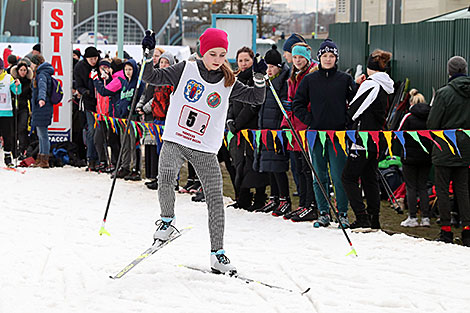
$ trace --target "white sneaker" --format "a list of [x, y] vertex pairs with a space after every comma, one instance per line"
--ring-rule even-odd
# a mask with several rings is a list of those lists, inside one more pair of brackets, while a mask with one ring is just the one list
[[418, 219], [416, 218], [408, 217], [407, 219], [400, 223], [402, 224], [399, 224], [403, 227], [417, 227], [419, 226]]
[[176, 229], [175, 225], [174, 227], [175, 222], [175, 218], [168, 218], [162, 217], [162, 219], [156, 222], [157, 228], [153, 236], [155, 242], [157, 240], [165, 241], [169, 239], [171, 235]]
[[233, 275], [237, 273], [236, 268], [232, 265], [230, 264], [230, 260], [226, 257], [225, 252], [225, 251], [221, 249], [216, 252], [212, 252], [210, 258], [211, 268], [214, 273], [221, 274], [227, 274]]
[[425, 227], [429, 227], [431, 226], [430, 222], [430, 218], [426, 217], [422, 217], [424, 218], [421, 218], [420, 226]]

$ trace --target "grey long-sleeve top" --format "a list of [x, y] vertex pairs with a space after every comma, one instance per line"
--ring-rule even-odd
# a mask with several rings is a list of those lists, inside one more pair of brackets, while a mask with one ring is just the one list
[[[176, 90], [187, 61], [183, 61], [167, 68], [162, 69], [154, 68], [151, 66], [145, 66], [144, 72], [142, 77], [143, 81], [152, 85], [170, 85], [174, 86], [174, 90]], [[229, 102], [235, 100], [249, 104], [260, 105], [264, 102], [265, 96], [265, 86], [261, 87], [249, 87], [236, 80], [229, 98]], [[216, 83], [223, 79], [223, 73], [221, 69], [213, 71], [207, 70], [202, 60], [197, 60], [198, 69], [202, 78], [209, 83]]]

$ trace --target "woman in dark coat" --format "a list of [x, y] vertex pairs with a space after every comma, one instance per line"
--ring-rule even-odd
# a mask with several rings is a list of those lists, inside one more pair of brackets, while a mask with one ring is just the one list
[[[291, 211], [291, 203], [289, 195], [289, 187], [287, 175], [289, 168], [289, 156], [288, 151], [285, 151], [279, 138], [276, 138], [276, 146], [273, 142], [271, 134], [269, 134], [266, 139], [269, 150], [264, 146], [261, 147], [261, 157], [260, 155], [258, 170], [269, 174], [271, 190], [270, 201], [262, 208], [259, 211], [267, 213], [273, 211], [272, 215], [277, 216], [281, 216]], [[282, 60], [281, 54], [277, 51], [277, 47], [273, 45], [272, 49], [268, 50], [265, 56], [265, 60], [268, 65], [267, 73], [272, 84], [281, 102], [287, 101], [288, 97], [288, 80], [290, 72], [289, 68]], [[267, 88], [265, 103], [260, 108], [258, 125], [260, 129], [279, 130], [283, 119], [283, 115], [275, 98], [270, 88]], [[277, 151], [274, 151], [274, 145]]]
[[[235, 190], [238, 195], [235, 206], [252, 211], [262, 208], [264, 206], [266, 198], [265, 189], [269, 182], [267, 174], [255, 172], [253, 168], [254, 156], [254, 152], [250, 143], [249, 144], [241, 134], [240, 145], [238, 145], [237, 134], [244, 129], [256, 129], [258, 125], [258, 114], [259, 106], [250, 106], [234, 100], [230, 105], [227, 117], [227, 128], [236, 136], [230, 143], [229, 150], [233, 160], [233, 164], [236, 170], [235, 185]], [[254, 57], [253, 51], [247, 47], [243, 47], [237, 51], [236, 57], [239, 70], [236, 74], [238, 80], [248, 86], [254, 86], [252, 68]], [[250, 188], [256, 188], [256, 192], [254, 198], [250, 192]], [[251, 132], [247, 133], [251, 142], [252, 140]]]
[[51, 89], [52, 77], [54, 73], [54, 69], [50, 63], [46, 62], [42, 55], [34, 55], [31, 60], [31, 67], [34, 72], [34, 76], [32, 92], [32, 116], [31, 125], [36, 131], [39, 141], [39, 153], [35, 165], [42, 168], [49, 168], [49, 158], [50, 144], [48, 134], [48, 126], [51, 125], [53, 110], [53, 105], [51, 102], [49, 94]]
[[30, 112], [30, 103], [32, 96], [32, 92], [31, 85], [33, 77], [33, 72], [26, 63], [20, 61], [17, 65], [13, 66], [10, 71], [13, 78], [19, 80], [22, 86], [22, 92], [18, 95], [17, 122], [17, 129], [19, 144], [18, 153], [19, 151], [19, 157], [23, 159], [25, 151], [29, 145], [28, 128], [28, 123]]
[[[432, 164], [431, 158], [432, 142], [426, 138], [422, 138], [421, 141], [429, 153], [425, 152], [419, 143], [412, 139], [410, 134], [405, 133], [406, 138], [405, 143], [406, 156], [402, 151], [403, 174], [406, 185], [407, 200], [409, 215], [407, 219], [400, 224], [404, 227], [415, 227], [419, 226], [430, 227], [430, 217], [428, 196], [427, 189], [427, 182]], [[424, 96], [415, 89], [410, 90], [410, 112], [405, 115], [400, 125], [399, 130], [427, 130], [426, 123], [430, 110], [430, 106], [426, 104]], [[419, 195], [419, 203], [421, 214], [421, 223], [418, 222], [417, 213], [417, 201]]]

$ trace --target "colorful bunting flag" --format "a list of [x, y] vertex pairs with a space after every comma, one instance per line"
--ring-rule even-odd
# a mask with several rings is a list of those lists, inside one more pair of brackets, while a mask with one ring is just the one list
[[418, 134], [422, 136], [431, 140], [438, 148], [438, 149], [442, 151], [442, 148], [438, 142], [433, 139], [431, 135], [431, 131], [429, 130], [417, 130]]
[[278, 130], [277, 133], [277, 138], [279, 138], [283, 152], [285, 152], [284, 145], [283, 135], [283, 131], [282, 130]]
[[245, 139], [249, 144], [252, 150], [254, 150], [253, 145], [252, 145], [250, 140], [249, 139], [248, 130], [246, 129], [239, 131], [241, 132]]
[[343, 151], [344, 151], [345, 155], [347, 155], [346, 144], [345, 140], [346, 132], [344, 131], [336, 131], [336, 136], [338, 139]]
[[406, 158], [406, 154], [405, 141], [403, 131], [396, 131], [394, 132], [397, 137], [402, 145], [403, 146], [404, 154], [404, 158]]
[[354, 130], [348, 130], [347, 129], [346, 134], [350, 140], [354, 143], [356, 143], [356, 131]]
[[364, 131], [359, 131], [358, 133], [362, 141], [362, 145], [365, 149], [366, 154], [366, 158], [368, 158], [368, 139], [369, 135], [368, 132]]
[[454, 144], [455, 148], [456, 149], [459, 156], [462, 157], [457, 145], [456, 134], [456, 130], [454, 129], [452, 130], [444, 130], [443, 132], [445, 136], [450, 139], [453, 144]]
[[294, 148], [294, 146], [292, 144], [292, 138], [293, 136], [291, 130], [286, 130], [286, 132], [285, 133], [289, 143], [292, 148]]
[[325, 152], [326, 150], [325, 146], [326, 140], [326, 132], [324, 131], [318, 131], [318, 133], [320, 140], [321, 143], [323, 148], [323, 154], [322, 152], [323, 157], [325, 156]]
[[444, 140], [447, 144], [452, 154], [455, 155], [455, 152], [453, 147], [452, 146], [445, 137], [442, 130], [438, 131], [432, 131], [433, 135], [434, 134], [438, 137]]
[[426, 148], [422, 143], [418, 135], [417, 131], [408, 131], [407, 133], [416, 141], [417, 141], [424, 151], [429, 154], [429, 152]]
[[310, 147], [310, 153], [313, 153], [313, 149], [315, 144], [315, 142], [317, 135], [317, 131], [308, 131], [306, 135], [308, 143], [309, 149]]
[[391, 144], [392, 136], [392, 131], [384, 131], [383, 134], [386, 140], [388, 146], [388, 150], [391, 157], [393, 157], [392, 148], [392, 142]]
[[335, 131], [327, 131], [327, 133], [333, 145], [333, 148], [335, 152], [336, 157], [337, 156], [337, 152], [334, 141], [335, 141], [334, 139], [335, 135]]
[[272, 137], [274, 149], [275, 152], [277, 152], [277, 148], [276, 143], [277, 132], [275, 130], [271, 130]]
[[379, 150], [380, 152], [379, 144], [380, 140], [379, 136], [380, 132], [378, 131], [369, 131], [369, 135], [370, 134], [372, 139], [376, 145], [377, 151], [377, 159], [379, 159]]
[[269, 151], [269, 149], [267, 143], [267, 130], [265, 129], [266, 130], [261, 130], [261, 138], [262, 142], [268, 151]]

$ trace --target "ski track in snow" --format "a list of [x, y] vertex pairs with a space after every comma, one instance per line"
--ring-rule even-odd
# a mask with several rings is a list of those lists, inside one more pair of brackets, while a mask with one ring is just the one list
[[209, 241], [206, 204], [191, 202], [189, 195], [177, 195], [176, 214], [178, 227], [193, 225], [193, 229], [143, 262], [119, 280], [112, 280], [108, 277], [117, 273], [151, 244], [159, 209], [156, 192], [147, 189], [142, 182], [117, 181], [106, 227], [112, 236], [98, 235], [111, 184], [109, 175], [88, 173], [81, 169], [66, 167], [47, 170], [27, 168], [24, 175], [10, 171], [0, 171], [1, 208], [0, 235], [0, 313], [149, 312], [264, 312], [269, 313], [298, 312], [461, 312], [470, 305], [470, 265], [470, 249], [460, 246], [437, 243], [401, 235], [389, 236], [381, 232], [364, 234], [348, 232], [359, 257], [345, 256], [350, 250], [342, 232], [336, 228], [313, 229], [311, 223], [293, 223], [269, 215], [249, 213], [242, 210], [226, 209], [225, 247], [227, 254], [242, 276], [301, 292], [310, 286], [310, 292], [304, 296], [255, 284], [247, 284], [237, 279], [192, 271], [178, 266], [182, 264], [209, 269]]

